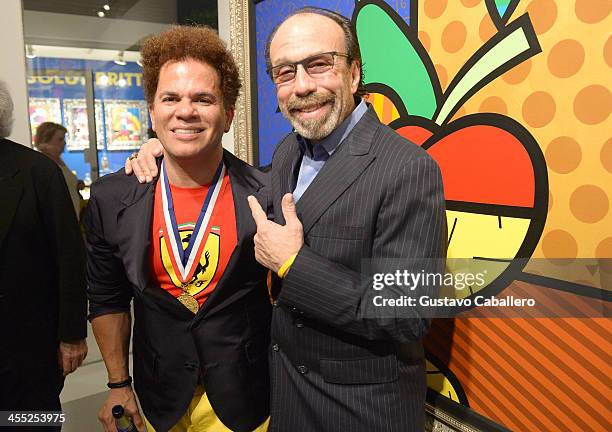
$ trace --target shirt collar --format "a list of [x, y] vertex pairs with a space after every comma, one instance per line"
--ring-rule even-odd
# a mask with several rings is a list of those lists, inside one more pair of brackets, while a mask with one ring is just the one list
[[319, 142], [316, 146], [316, 150], [312, 148], [310, 141], [297, 134], [297, 140], [303, 152], [312, 159], [326, 159], [333, 154], [336, 149], [350, 133], [354, 127], [359, 121], [363, 115], [367, 112], [367, 106], [364, 100], [362, 98], [359, 103], [350, 115], [329, 135]]

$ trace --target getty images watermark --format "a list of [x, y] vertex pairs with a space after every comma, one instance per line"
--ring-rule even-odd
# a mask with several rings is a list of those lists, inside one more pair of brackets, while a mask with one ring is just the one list
[[442, 294], [447, 293], [449, 287], [456, 292], [468, 291], [470, 295], [464, 297], [440, 295], [433, 296], [426, 294], [414, 296], [408, 295], [401, 295], [397, 297], [385, 297], [382, 293], [372, 298], [373, 305], [377, 307], [398, 307], [411, 306], [434, 307], [456, 307], [465, 308], [474, 306], [497, 307], [533, 307], [537, 304], [534, 298], [517, 298], [513, 296], [500, 297], [480, 295], [474, 295], [474, 292], [478, 292], [487, 285], [487, 280], [488, 269], [476, 273], [462, 272], [452, 273], [430, 272], [423, 270], [418, 272], [410, 271], [403, 269], [388, 273], [374, 273], [372, 279], [372, 289], [376, 291], [382, 291], [386, 288], [392, 287], [415, 292], [418, 288], [423, 289], [441, 288]]
[[480, 258], [466, 259], [372, 259], [362, 260], [362, 299], [360, 303], [360, 312], [364, 318], [383, 319], [442, 318], [468, 313], [472, 316], [507, 317], [611, 317], [612, 304], [612, 259], [522, 259], [509, 260]]

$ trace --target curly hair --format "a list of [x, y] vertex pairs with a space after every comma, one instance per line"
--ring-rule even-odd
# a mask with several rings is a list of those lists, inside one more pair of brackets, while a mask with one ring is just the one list
[[171, 26], [169, 29], [146, 39], [141, 49], [141, 58], [143, 69], [145, 98], [148, 104], [152, 106], [158, 85], [160, 70], [168, 62], [183, 61], [187, 59], [194, 59], [210, 65], [218, 72], [220, 78], [224, 104], [225, 108], [234, 108], [241, 84], [236, 64], [231, 54], [224, 43], [212, 28], [204, 26]]
[[48, 143], [53, 137], [58, 130], [64, 133], [64, 134], [68, 132], [66, 128], [63, 125], [51, 122], [43, 122], [38, 126], [36, 130], [36, 134], [34, 140], [34, 144], [36, 148], [40, 149], [42, 145]]

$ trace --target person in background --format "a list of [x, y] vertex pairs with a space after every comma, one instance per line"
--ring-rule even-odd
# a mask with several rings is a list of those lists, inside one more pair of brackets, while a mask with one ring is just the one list
[[[58, 166], [40, 153], [7, 139], [11, 132], [13, 104], [5, 84], [0, 81], [0, 353], [0, 411], [61, 411], [59, 395], [63, 387], [64, 377], [79, 367], [87, 355], [86, 326], [85, 251], [64, 178]], [[37, 427], [32, 430], [55, 430], [60, 428]], [[30, 430], [19, 426], [18, 430]]]
[[72, 204], [78, 219], [80, 211], [81, 198], [79, 194], [79, 182], [76, 176], [67, 166], [61, 158], [61, 155], [64, 151], [66, 143], [65, 138], [67, 131], [65, 127], [59, 124], [51, 122], [43, 122], [38, 127], [36, 131], [35, 142], [35, 146], [39, 151], [47, 156], [57, 163], [61, 169], [63, 175], [69, 191]]

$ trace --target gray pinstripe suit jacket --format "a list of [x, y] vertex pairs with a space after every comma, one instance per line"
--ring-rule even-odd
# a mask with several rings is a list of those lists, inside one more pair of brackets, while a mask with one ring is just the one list
[[[327, 162], [296, 205], [304, 229], [305, 243], [284, 280], [277, 282], [278, 297], [274, 304], [272, 329], [271, 370], [272, 388], [271, 431], [368, 431], [423, 431], [425, 387], [424, 357], [421, 339], [427, 331], [430, 321], [413, 308], [389, 311], [379, 316], [371, 315], [371, 299], [376, 293], [371, 288], [371, 281], [361, 273], [362, 260], [370, 258], [375, 272], [395, 271], [398, 259], [419, 258], [443, 258], [446, 252], [446, 221], [442, 181], [438, 166], [423, 150], [380, 123], [371, 107]], [[293, 190], [301, 156], [295, 134], [290, 134], [278, 146], [272, 162], [272, 186], [276, 222], [284, 223], [280, 202], [283, 195]], [[398, 293], [404, 288], [390, 287]]]

